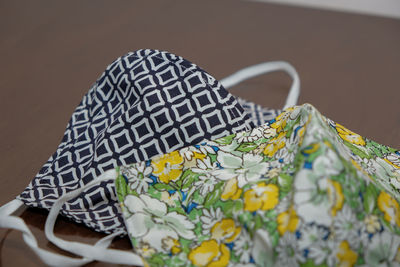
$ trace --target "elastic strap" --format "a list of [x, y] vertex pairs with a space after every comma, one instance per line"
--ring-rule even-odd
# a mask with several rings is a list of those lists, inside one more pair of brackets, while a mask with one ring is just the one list
[[[21, 200], [14, 199], [0, 208], [0, 228], [7, 228], [17, 230], [22, 232], [24, 241], [38, 256], [46, 265], [53, 266], [78, 266], [86, 264], [92, 261], [91, 259], [85, 259], [73, 258], [66, 256], [61, 255], [45, 250], [39, 247], [36, 239], [25, 223], [22, 218], [10, 215], [13, 213], [24, 204]], [[107, 246], [112, 242], [104, 242], [104, 240], [100, 240], [96, 245], [101, 246]]]
[[219, 81], [225, 88], [229, 88], [241, 82], [254, 77], [264, 74], [276, 71], [285, 71], [293, 80], [292, 84], [283, 109], [296, 105], [297, 103], [300, 92], [300, 80], [297, 72], [293, 66], [287, 62], [283, 61], [274, 61], [270, 62], [266, 62], [259, 64], [247, 67], [238, 71], [231, 75]]
[[[113, 169], [105, 172], [97, 178], [84, 186], [68, 193], [59, 198], [53, 205], [50, 211], [45, 224], [45, 232], [47, 239], [60, 248], [77, 255], [94, 260], [117, 264], [121, 264], [143, 266], [143, 262], [141, 257], [131, 252], [113, 249], [109, 249], [105, 246], [94, 246], [78, 242], [68, 241], [59, 238], [54, 235], [54, 226], [60, 210], [63, 205], [68, 201], [76, 197], [85, 190], [106, 180], [115, 180], [117, 176], [117, 172]], [[121, 234], [124, 232], [117, 232], [105, 237], [111, 240], [116, 236]]]
[[25, 223], [24, 220], [16, 216], [10, 215], [24, 204], [21, 200], [15, 199], [0, 207], [0, 228], [7, 228], [17, 230], [22, 232], [24, 241], [46, 265], [53, 266], [80, 266], [91, 262], [95, 260], [118, 264], [143, 266], [143, 262], [139, 256], [133, 253], [125, 251], [107, 248], [115, 237], [123, 234], [123, 231], [116, 232], [105, 237], [99, 240], [93, 245], [84, 244], [79, 242], [67, 241], [59, 238], [54, 235], [54, 226], [60, 210], [65, 202], [76, 197], [86, 189], [106, 180], [115, 179], [117, 175], [115, 170], [111, 170], [104, 173], [96, 179], [83, 187], [68, 193], [57, 200], [52, 207], [47, 218], [45, 226], [45, 234], [49, 241], [64, 250], [83, 257], [84, 258], [73, 258], [45, 250], [39, 247], [36, 239]]

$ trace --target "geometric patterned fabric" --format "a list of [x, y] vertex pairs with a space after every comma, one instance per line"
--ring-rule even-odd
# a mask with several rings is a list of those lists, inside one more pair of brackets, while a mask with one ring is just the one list
[[237, 98], [238, 103], [240, 104], [244, 111], [250, 118], [251, 121], [258, 126], [259, 126], [268, 122], [278, 116], [282, 111], [280, 110], [273, 109], [267, 108], [241, 98]]
[[[63, 195], [88, 183], [105, 171], [121, 165], [125, 165], [149, 159], [154, 156], [167, 153], [191, 145], [199, 144], [205, 140], [212, 140], [234, 133], [251, 129], [275, 117], [279, 111], [267, 109], [242, 99], [237, 99], [224, 89], [216, 79], [194, 64], [178, 56], [162, 51], [146, 49], [127, 54], [111, 63], [102, 75], [83, 98], [70, 119], [61, 142], [55, 153], [51, 156], [28, 186], [17, 198], [29, 206], [50, 209], [56, 200]], [[62, 207], [61, 214], [76, 222], [81, 223], [97, 231], [108, 233], [125, 230], [123, 221], [114, 188], [114, 181], [105, 181], [89, 189]]]

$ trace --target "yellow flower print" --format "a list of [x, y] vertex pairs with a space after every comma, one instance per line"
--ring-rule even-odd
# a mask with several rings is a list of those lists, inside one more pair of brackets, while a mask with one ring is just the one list
[[193, 147], [187, 147], [179, 150], [179, 153], [183, 158], [185, 162], [185, 165], [190, 166], [190, 167], [195, 165], [197, 159], [203, 160], [207, 155], [201, 152], [195, 151], [198, 150], [193, 148]]
[[333, 217], [335, 217], [337, 212], [338, 211], [342, 209], [344, 200], [344, 196], [342, 190], [342, 188], [339, 182], [329, 179], [327, 179], [328, 184], [327, 191], [330, 204], [331, 202], [332, 208], [331, 213]]
[[174, 152], [164, 155], [156, 157], [152, 160], [152, 165], [154, 169], [153, 173], [156, 174], [163, 183], [168, 183], [171, 181], [175, 181], [182, 173], [182, 168], [183, 158], [179, 153], [178, 151], [174, 151]]
[[393, 167], [397, 169], [400, 169], [400, 160], [399, 156], [398, 156], [394, 153], [388, 155], [383, 159]]
[[385, 161], [395, 168], [400, 169], [400, 166], [395, 164], [387, 159], [388, 158], [384, 158]]
[[174, 255], [180, 252], [181, 252], [181, 246], [178, 240], [176, 239], [170, 238], [172, 237], [169, 237], [162, 239], [162, 245], [163, 249], [164, 249], [171, 252]]
[[387, 193], [383, 191], [379, 194], [379, 195], [377, 200], [379, 209], [384, 213], [384, 219], [392, 224], [398, 224], [396, 225], [400, 227], [400, 208], [398, 202]]
[[207, 240], [209, 241], [204, 241], [197, 247], [191, 250], [191, 251], [188, 255], [189, 260], [195, 265], [200, 266], [205, 266], [211, 262], [214, 258], [218, 256], [219, 244], [214, 240]]
[[336, 266], [345, 267], [349, 267], [353, 266], [356, 262], [358, 257], [357, 253], [352, 250], [351, 249], [348, 242], [345, 240], [341, 242], [339, 246], [338, 252], [336, 255], [339, 261], [338, 265]]
[[202, 160], [208, 155], [206, 155], [202, 153], [195, 152], [193, 153], [193, 157], [195, 160], [198, 159]]
[[320, 147], [320, 144], [318, 143], [315, 143], [311, 144], [306, 147], [302, 150], [303, 153], [308, 154], [308, 155], [313, 153], [317, 151]]
[[219, 251], [219, 258], [211, 262], [206, 266], [209, 267], [219, 267], [228, 266], [229, 261], [230, 257], [230, 251], [228, 247], [224, 244], [220, 244]]
[[363, 170], [359, 163], [353, 159], [351, 157], [351, 160], [350, 158], [351, 162], [353, 165], [357, 170], [362, 171]]
[[270, 127], [275, 128], [277, 132], [281, 132], [285, 127], [287, 123], [287, 120], [290, 115], [290, 114], [292, 110], [293, 112], [294, 108], [288, 108], [278, 116], [276, 117], [276, 121], [270, 125]]
[[300, 137], [298, 138], [302, 138], [304, 135], [306, 127], [304, 126], [303, 126], [297, 131], [297, 135]]
[[280, 132], [278, 136], [270, 140], [270, 141], [267, 145], [264, 150], [264, 154], [268, 156], [269, 157], [273, 157], [276, 152], [280, 149], [284, 147], [286, 143], [286, 137], [285, 139], [286, 133], [287, 132]]
[[277, 217], [278, 226], [278, 230], [281, 235], [285, 235], [283, 234], [288, 231], [293, 232], [296, 230], [299, 222], [299, 219], [293, 206], [291, 206], [287, 211], [280, 213]]
[[341, 138], [353, 144], [364, 146], [366, 144], [363, 138], [359, 135], [349, 130], [343, 126], [337, 123], [336, 124], [336, 129]]
[[153, 248], [147, 243], [142, 243], [137, 249], [139, 254], [142, 255], [147, 258], [150, 257], [156, 252], [154, 248]]
[[249, 190], [244, 193], [244, 209], [252, 212], [260, 209], [263, 210], [269, 210], [274, 208], [278, 203], [279, 189], [276, 185], [272, 184], [266, 185], [264, 181], [255, 187]]
[[235, 240], [238, 235], [240, 234], [241, 228], [235, 226], [235, 223], [233, 219], [223, 219], [220, 221], [216, 222], [212, 228], [211, 229], [211, 237], [219, 241], [223, 241], [227, 243], [229, 243]]
[[226, 200], [230, 199], [235, 200], [239, 198], [242, 192], [242, 189], [239, 188], [237, 179], [235, 178], [236, 179], [231, 179], [228, 181], [227, 181], [225, 185], [221, 196], [221, 200]]
[[277, 132], [275, 128], [270, 127], [266, 127], [268, 128], [265, 128], [263, 133], [265, 138], [269, 138], [275, 136]]
[[229, 262], [230, 256], [230, 252], [228, 247], [224, 244], [219, 244], [216, 240], [212, 239], [208, 240], [202, 242], [199, 246], [191, 250], [188, 255], [189, 260], [191, 261], [193, 265], [200, 266], [214, 267], [221, 266], [227, 266]]

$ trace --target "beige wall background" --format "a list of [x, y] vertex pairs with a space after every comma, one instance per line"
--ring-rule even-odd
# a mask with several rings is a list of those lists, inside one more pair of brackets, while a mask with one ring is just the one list
[[380, 16], [400, 19], [400, 0], [253, 0], [259, 2], [267, 2], [284, 4], [300, 6], [316, 8], [348, 12], [364, 14]]

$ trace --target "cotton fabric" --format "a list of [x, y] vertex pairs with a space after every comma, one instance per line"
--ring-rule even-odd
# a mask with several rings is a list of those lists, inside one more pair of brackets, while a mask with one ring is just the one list
[[126, 226], [135, 251], [149, 266], [384, 266], [400, 266], [400, 152], [365, 138], [324, 117], [312, 105], [306, 105], [290, 108], [264, 125], [197, 145], [188, 147], [135, 164], [126, 165], [116, 168], [119, 174], [116, 183], [117, 194], [123, 211]]
[[[67, 193], [82, 187], [104, 172], [115, 167], [140, 161], [190, 145], [198, 144], [205, 140], [218, 138], [232, 133], [250, 129], [277, 115], [279, 111], [268, 109], [242, 99], [238, 99], [225, 90], [217, 80], [196, 65], [176, 55], [163, 51], [145, 49], [126, 54], [111, 63], [85, 96], [72, 115], [61, 142], [56, 151], [44, 165], [28, 186], [17, 198], [28, 206], [50, 209], [56, 200]], [[61, 214], [98, 231], [108, 233], [125, 230], [113, 183], [106, 181], [86, 191], [63, 206]]]

